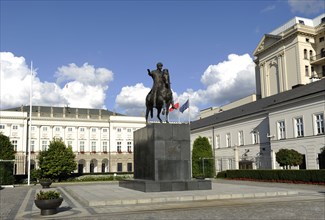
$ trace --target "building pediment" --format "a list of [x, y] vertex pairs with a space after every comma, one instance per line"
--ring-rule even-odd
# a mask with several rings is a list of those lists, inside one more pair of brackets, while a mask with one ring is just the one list
[[253, 54], [255, 55], [260, 52], [264, 50], [264, 49], [269, 47], [281, 39], [281, 37], [276, 35], [266, 34], [265, 34], [254, 51]]

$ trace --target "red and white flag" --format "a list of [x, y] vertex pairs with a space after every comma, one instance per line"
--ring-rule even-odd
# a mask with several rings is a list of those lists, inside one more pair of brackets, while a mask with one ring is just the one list
[[[175, 106], [173, 107], [176, 107], [177, 110], [179, 107], [179, 103], [177, 103], [173, 105]], [[169, 109], [170, 113], [171, 112], [175, 109], [171, 107]]]

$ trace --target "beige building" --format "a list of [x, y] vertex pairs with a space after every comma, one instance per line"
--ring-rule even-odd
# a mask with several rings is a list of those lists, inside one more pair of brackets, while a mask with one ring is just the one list
[[256, 82], [257, 96], [262, 98], [277, 94], [291, 89], [296, 86], [308, 84], [315, 79], [325, 77], [325, 13], [315, 18], [311, 19], [296, 17], [269, 33], [264, 35], [254, 52], [256, 67]]
[[[76, 160], [78, 164], [77, 173], [122, 172], [129, 172], [133, 171], [133, 131], [145, 126], [145, 121], [144, 117], [133, 117], [116, 114], [107, 110], [60, 107], [33, 106], [32, 111], [32, 117], [30, 133], [31, 141], [30, 149], [31, 153], [31, 169], [38, 168], [37, 159], [39, 152], [48, 148], [50, 141], [54, 138], [62, 138], [66, 145], [70, 145], [76, 155]], [[16, 108], [0, 111], [0, 132], [9, 137], [16, 151], [15, 174], [26, 174], [28, 163], [29, 124], [29, 106], [25, 106]]]
[[245, 99], [243, 104], [241, 99], [224, 107], [215, 107], [203, 110], [200, 119], [191, 123], [191, 138], [192, 144], [198, 136], [204, 136], [208, 138], [213, 148], [215, 162], [217, 172], [229, 169], [276, 169], [281, 168], [276, 161], [275, 155], [281, 148], [294, 149], [303, 155], [303, 164], [295, 169], [325, 169], [325, 161], [321, 161], [318, 156], [325, 145], [324, 120], [325, 108], [325, 45], [324, 39], [325, 33], [325, 13], [313, 19], [295, 17], [283, 25], [263, 37], [254, 52], [256, 67], [256, 100]]

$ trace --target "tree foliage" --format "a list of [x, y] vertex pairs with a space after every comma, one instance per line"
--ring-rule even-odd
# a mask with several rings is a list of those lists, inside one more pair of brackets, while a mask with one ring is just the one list
[[38, 156], [40, 172], [39, 171], [40, 178], [47, 178], [60, 180], [68, 178], [73, 171], [77, 169], [77, 164], [75, 160], [75, 155], [72, 150], [71, 146], [66, 146], [62, 139], [54, 139], [50, 143], [48, 150], [40, 152], [39, 156]]
[[303, 160], [303, 155], [298, 152], [292, 149], [280, 149], [276, 154], [276, 160], [280, 165], [280, 166], [285, 168], [286, 169], [291, 168], [291, 166], [298, 166], [302, 164]]
[[[194, 142], [193, 146], [192, 155], [192, 169], [193, 177], [197, 177], [201, 176], [208, 177], [214, 177], [215, 175], [214, 161], [213, 157], [212, 148], [207, 138], [199, 136]], [[204, 173], [203, 170], [203, 165], [204, 167]]]
[[[0, 134], [0, 159], [3, 160], [11, 160], [15, 159], [15, 154], [14, 147], [11, 143], [9, 137], [6, 136], [1, 133]], [[14, 163], [12, 162], [0, 162], [0, 185], [9, 185], [14, 183], [13, 169]]]

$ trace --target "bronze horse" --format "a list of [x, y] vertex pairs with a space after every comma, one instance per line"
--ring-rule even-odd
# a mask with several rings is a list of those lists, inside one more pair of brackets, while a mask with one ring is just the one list
[[157, 108], [157, 117], [161, 124], [162, 123], [162, 119], [160, 118], [160, 114], [163, 109], [163, 115], [165, 112], [166, 116], [166, 123], [169, 123], [168, 118], [169, 111], [169, 107], [171, 104], [173, 99], [172, 96], [172, 92], [170, 88], [170, 82], [168, 69], [164, 69], [161, 76], [163, 80], [157, 80], [157, 84], [155, 88], [155, 91], [151, 90], [146, 97], [146, 121], [148, 124], [148, 116], [150, 111], [150, 115], [152, 119], [153, 117], [153, 108]]

